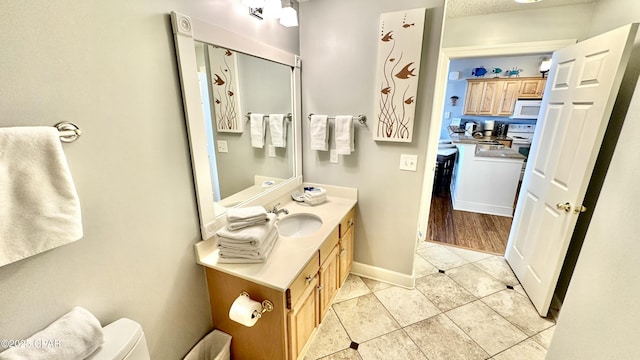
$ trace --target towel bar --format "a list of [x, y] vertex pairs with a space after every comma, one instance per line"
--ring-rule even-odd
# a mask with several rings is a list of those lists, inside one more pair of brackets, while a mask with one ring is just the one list
[[[292, 119], [292, 114], [290, 113], [285, 115], [283, 117], [289, 121], [293, 120]], [[248, 118], [247, 122], [250, 118], [250, 114], [251, 116], [252, 112], [249, 112], [244, 116]], [[262, 117], [268, 119], [269, 117], [269, 115], [265, 115]]]
[[82, 131], [80, 130], [78, 126], [70, 122], [60, 122], [54, 125], [60, 133], [59, 135], [62, 142], [69, 143], [75, 141], [78, 137], [82, 135]]
[[[365, 125], [367, 120], [365, 115], [361, 114], [357, 115], [355, 115], [352, 117], [360, 123], [360, 124]], [[311, 119], [312, 115], [314, 115], [314, 113], [310, 113], [308, 116], [309, 122]], [[335, 116], [330, 116], [326, 119], [334, 119], [335, 121]]]

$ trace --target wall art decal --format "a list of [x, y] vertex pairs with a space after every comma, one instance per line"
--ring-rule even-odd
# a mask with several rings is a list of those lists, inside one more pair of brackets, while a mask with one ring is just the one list
[[238, 84], [237, 57], [235, 52], [224, 48], [216, 47], [209, 45], [208, 50], [209, 60], [211, 72], [211, 92], [213, 99], [213, 104], [216, 127], [218, 132], [230, 132], [239, 133], [243, 132], [243, 118], [241, 114], [239, 97]]
[[383, 141], [408, 142], [412, 141], [417, 95], [418, 78], [421, 56], [425, 14], [426, 10], [423, 8], [404, 11], [380, 14], [380, 27], [378, 35], [378, 56], [376, 73], [375, 108], [373, 135], [374, 140]]

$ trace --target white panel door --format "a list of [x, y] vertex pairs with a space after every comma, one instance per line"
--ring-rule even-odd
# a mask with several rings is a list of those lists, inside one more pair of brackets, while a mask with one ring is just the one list
[[539, 119], [517, 206], [505, 256], [537, 310], [542, 316], [546, 316], [566, 253], [579, 213], [628, 59], [638, 24], [632, 24], [606, 33], [560, 50], [554, 53]]

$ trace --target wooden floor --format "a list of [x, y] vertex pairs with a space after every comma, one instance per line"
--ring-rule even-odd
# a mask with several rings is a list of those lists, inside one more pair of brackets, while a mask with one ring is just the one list
[[441, 194], [433, 194], [431, 201], [431, 207], [427, 235], [427, 241], [450, 244], [459, 247], [501, 255], [504, 255], [512, 221], [512, 217], [507, 217], [453, 210], [450, 193], [446, 192]]

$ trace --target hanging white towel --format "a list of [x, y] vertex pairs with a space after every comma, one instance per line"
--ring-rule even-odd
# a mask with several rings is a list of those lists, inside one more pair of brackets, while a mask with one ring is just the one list
[[355, 150], [354, 143], [354, 130], [353, 117], [349, 115], [338, 115], [335, 119], [335, 132], [336, 150], [337, 154], [345, 155], [349, 155]]
[[269, 114], [269, 123], [271, 138], [271, 142], [274, 147], [285, 148], [286, 146], [286, 130], [287, 124], [285, 120], [284, 121], [285, 115], [283, 114]]
[[250, 123], [251, 143], [252, 147], [259, 148], [264, 148], [265, 131], [266, 129], [264, 125], [264, 114], [260, 114], [252, 113], [250, 116]]
[[83, 235], [79, 200], [60, 140], [58, 130], [52, 127], [14, 127], [0, 129], [0, 220], [0, 266], [37, 254], [80, 239]]
[[19, 360], [23, 359], [36, 360], [55, 360], [84, 359], [100, 347], [104, 342], [104, 335], [100, 322], [91, 312], [81, 307], [74, 307], [72, 310], [52, 323], [44, 329], [34, 334], [24, 341], [25, 346], [12, 347], [0, 353], [0, 360]]
[[310, 126], [311, 148], [312, 150], [327, 151], [328, 149], [328, 125], [327, 127], [328, 115], [311, 115]]

